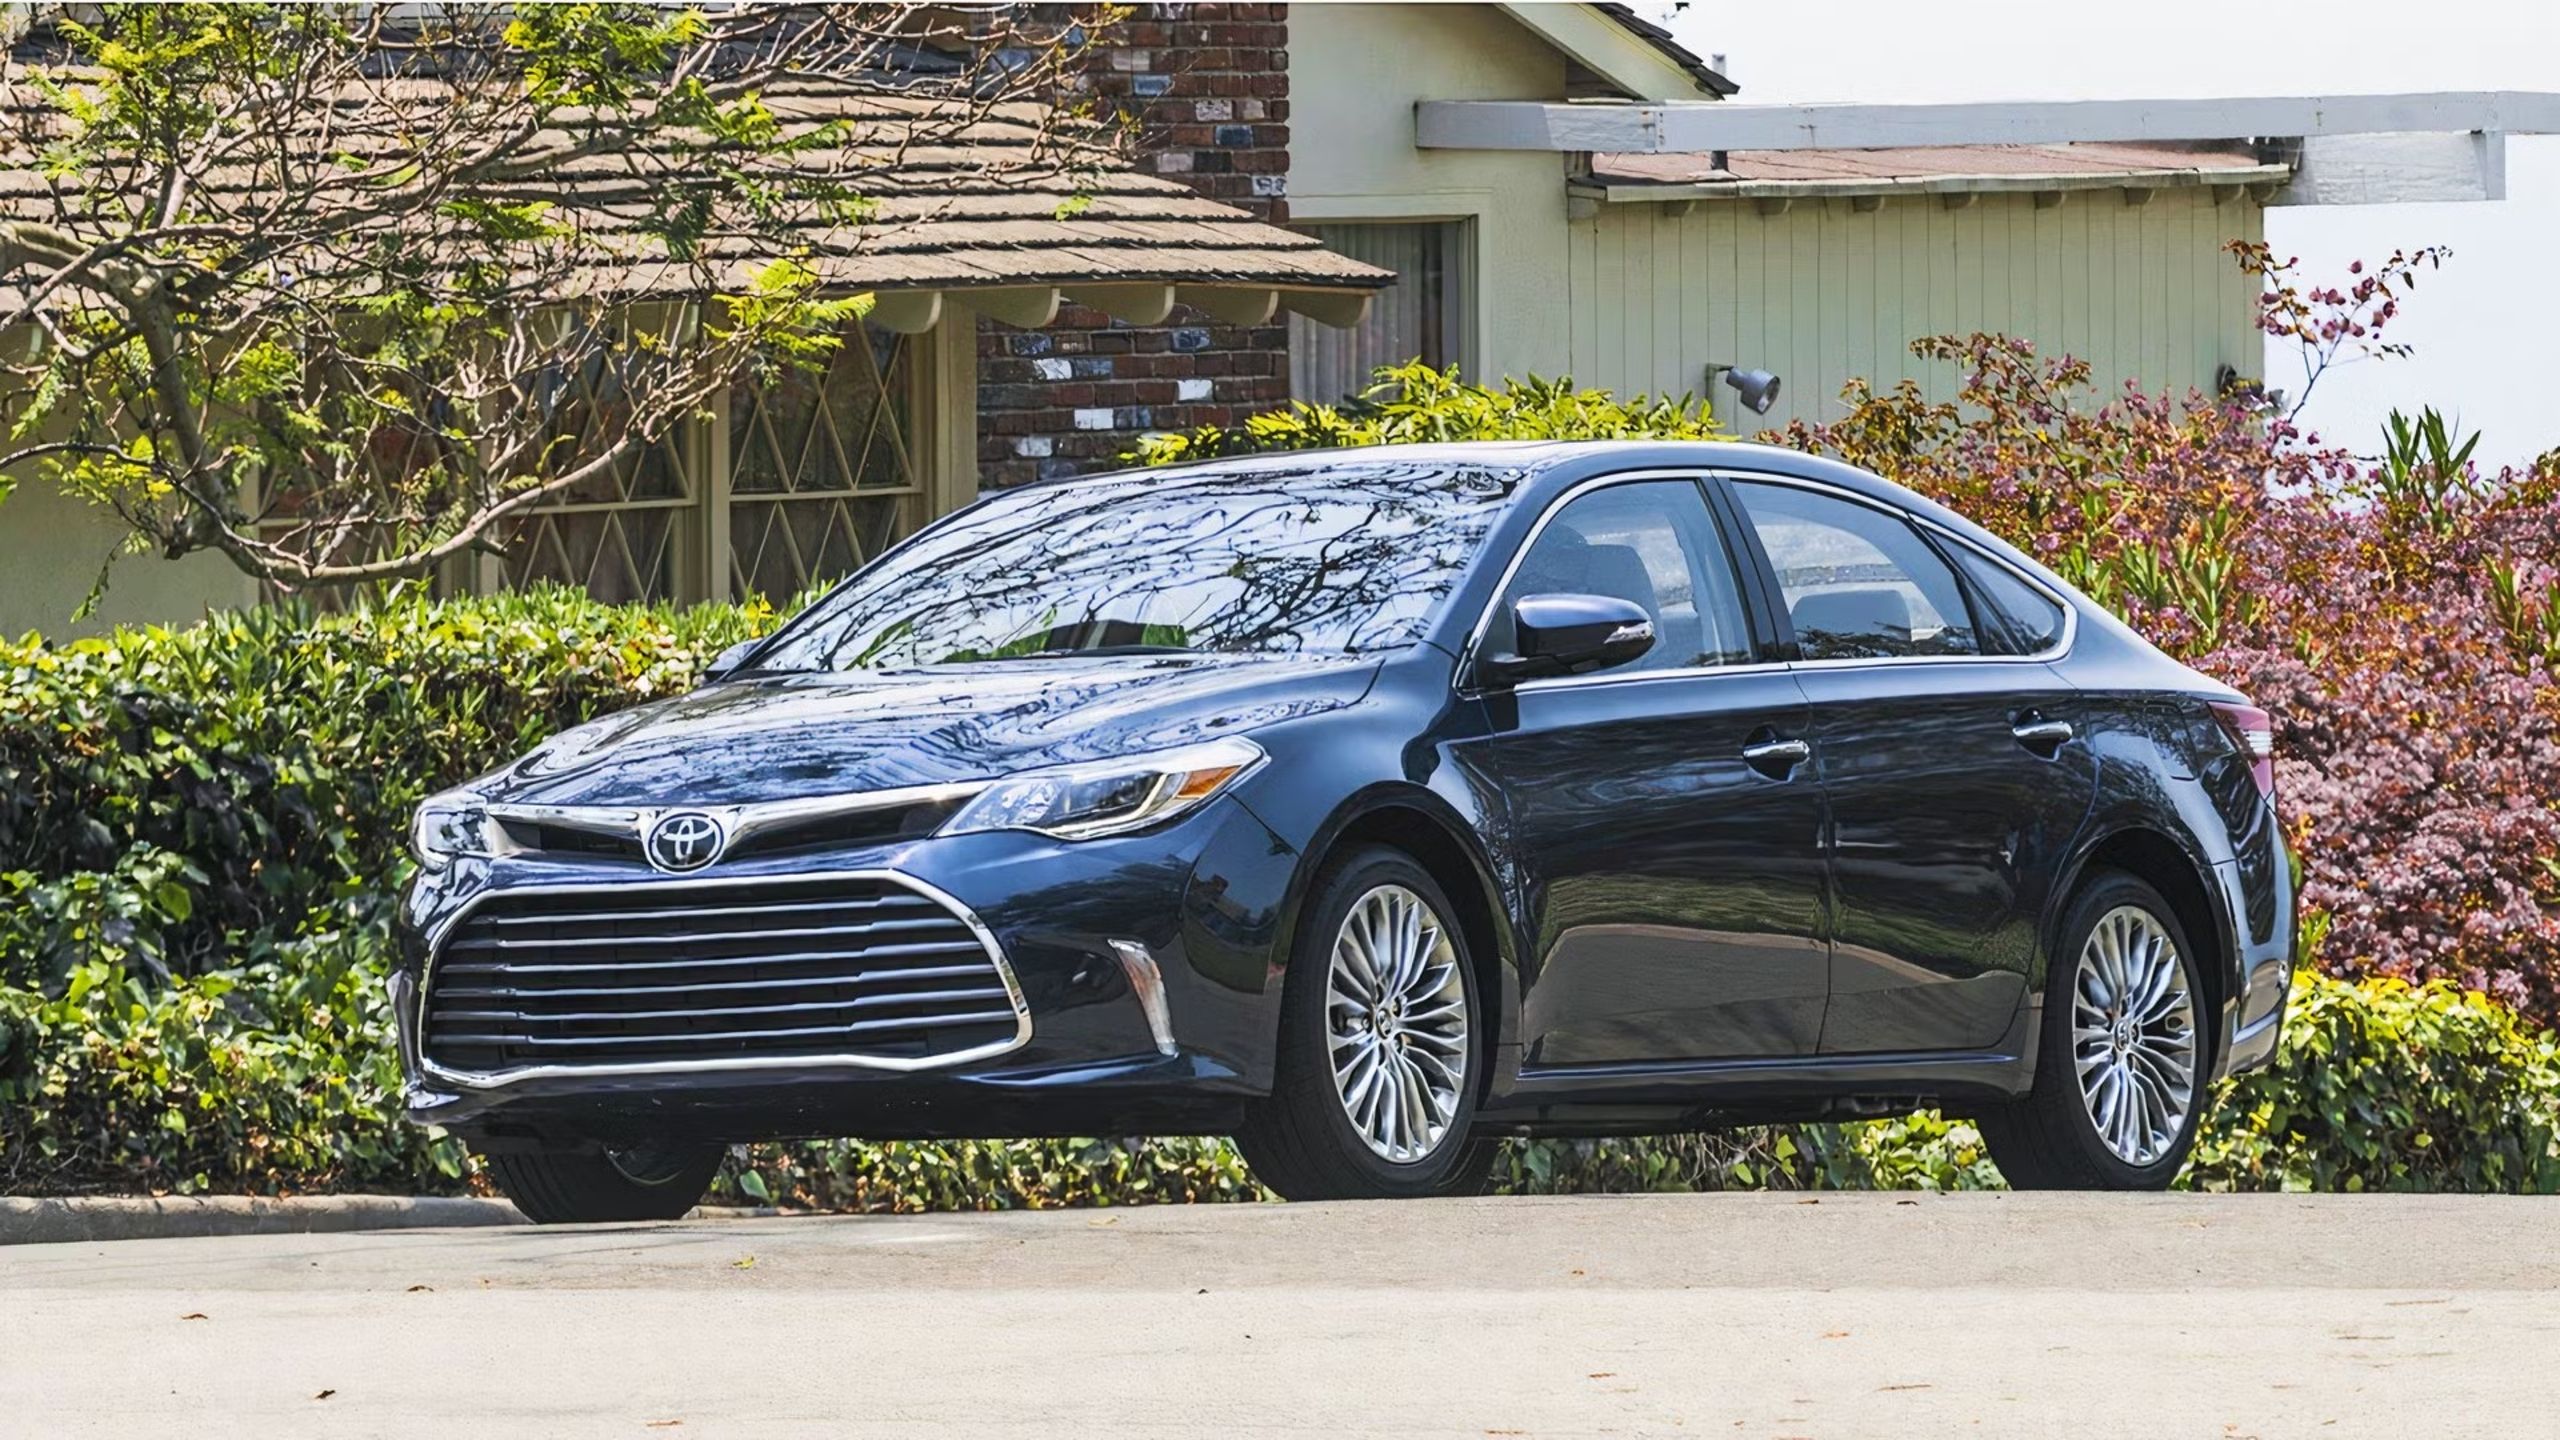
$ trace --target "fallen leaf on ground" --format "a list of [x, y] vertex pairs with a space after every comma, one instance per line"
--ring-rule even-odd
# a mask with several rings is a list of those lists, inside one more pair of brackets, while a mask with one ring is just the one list
[[732, 1263], [734, 1268], [742, 1269], [752, 1269], [756, 1264], [756, 1257], [751, 1254], [742, 1257]]
[[432, 1292], [433, 1287], [426, 1284], [421, 1283], [407, 1287], [406, 1293]]
[[680, 1419], [665, 1419], [646, 1422], [646, 1428], [670, 1428], [682, 1426], [684, 1422]]
[[1922, 1382], [1879, 1386], [1879, 1392], [1889, 1392], [1922, 1390], [1934, 1388], [1931, 1383]]
[[189, 1312], [178, 1317], [183, 1321], [207, 1320], [209, 1316], [203, 1312]]
[[328, 1388], [321, 1390], [314, 1395], [314, 1400], [325, 1400], [333, 1396], [336, 1392], [334, 1388]]
[[1590, 1372], [1588, 1378], [1614, 1378], [1616, 1372]]
[[1834, 1331], [1824, 1332], [1821, 1338], [1826, 1339], [1845, 1338], [1851, 1333], [1841, 1329], [1841, 1331]]

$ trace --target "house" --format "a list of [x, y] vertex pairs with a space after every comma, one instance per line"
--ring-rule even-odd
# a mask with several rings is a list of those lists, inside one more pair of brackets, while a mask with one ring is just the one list
[[[1554, 375], [1625, 393], [1702, 395], [1737, 430], [1827, 415], [1853, 376], [1952, 391], [1955, 374], [1911, 360], [1907, 342], [1925, 334], [2000, 330], [2091, 361], [2100, 384], [2208, 390], [2261, 368], [2253, 286], [2223, 247], [2261, 237], [2269, 204], [2500, 197], [2500, 135], [2560, 126], [2560, 102], [2546, 96], [2425, 96], [1973, 106], [1762, 106], [1623, 4], [1143, 4], [1092, 49], [1079, 86], [1138, 125], [1135, 163], [1108, 171], [1095, 208], [1062, 218], [1051, 194], [979, 198], [983, 209], [834, 277], [880, 294], [865, 343], [847, 346], [823, 382], [765, 393], [746, 386], [617, 489], [536, 515], [508, 552], [444, 582], [465, 587], [560, 579], [617, 600], [787, 594], [853, 566], [984, 488], [1109, 468], [1146, 432], [1228, 423], [1283, 403], [1353, 394], [1376, 365], [1419, 358], [1479, 377]], [[24, 485], [0, 510], [0, 629], [62, 629], [114, 535], [71, 503]], [[255, 594], [218, 559], [122, 563], [99, 619], [173, 619]], [[1766, 414], [1742, 413], [1715, 377], [1735, 366], [1776, 372], [1784, 385]]]

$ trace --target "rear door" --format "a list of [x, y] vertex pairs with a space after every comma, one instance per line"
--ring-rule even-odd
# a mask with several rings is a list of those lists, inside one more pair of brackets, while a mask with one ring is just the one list
[[1732, 539], [1712, 521], [1697, 478], [1639, 477], [1588, 486], [1561, 501], [1524, 548], [1478, 642], [1478, 654], [1509, 649], [1508, 606], [1528, 594], [1585, 592], [1633, 600], [1653, 617], [1660, 640], [1648, 656], [1597, 674], [1529, 681], [1485, 694], [1533, 936], [1523, 967], [1523, 1070], [1813, 1054], [1830, 978], [1822, 921], [1821, 797], [1803, 748], [1808, 706], [1795, 681], [1753, 627]]
[[[1959, 562], [1996, 563], [1922, 530], [1899, 511], [1824, 486], [1735, 475], [1729, 487], [1763, 556], [1799, 657], [1793, 669], [1812, 709], [1811, 734], [1830, 808], [1831, 996], [1819, 1049], [1830, 1054], [1984, 1049], [2001, 1042], [2025, 995], [2041, 913], [2095, 792], [2090, 751], [2072, 739], [2077, 697], [2023, 635], [2028, 621], [2010, 618], [1959, 572]], [[2052, 618], [2047, 639], [2058, 643], [2061, 620]]]

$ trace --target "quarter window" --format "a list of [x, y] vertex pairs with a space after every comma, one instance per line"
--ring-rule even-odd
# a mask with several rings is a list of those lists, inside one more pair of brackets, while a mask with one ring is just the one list
[[1740, 663], [1752, 658], [1734, 567], [1710, 520], [1698, 484], [1684, 479], [1611, 484], [1568, 502], [1540, 531], [1508, 584], [1487, 635], [1487, 651], [1498, 654], [1513, 649], [1512, 604], [1521, 597], [1544, 594], [1595, 594], [1634, 601], [1654, 619], [1658, 640], [1651, 651], [1612, 674]]
[[1955, 573], [1908, 523], [1876, 508], [1800, 487], [1739, 481], [1734, 486], [1774, 571], [1804, 660], [1974, 655], [1980, 653], [1979, 641]]
[[1959, 544], [1951, 548], [1974, 591], [1982, 615], [1984, 649], [1988, 654], [2037, 655], [2058, 643], [2064, 623], [2063, 607], [2002, 564]]

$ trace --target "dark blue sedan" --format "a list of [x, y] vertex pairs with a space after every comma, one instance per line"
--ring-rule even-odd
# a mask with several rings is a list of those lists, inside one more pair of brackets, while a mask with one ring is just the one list
[[2270, 721], [2240, 694], [2169, 659], [2027, 557], [1945, 509], [1850, 467], [1747, 444], [1471, 444], [1279, 455], [1044, 484], [989, 496], [894, 549], [688, 694], [586, 724], [422, 808], [397, 994], [411, 1115], [462, 1134], [537, 1221], [673, 1217], [699, 1198], [726, 1144], [774, 1137], [1234, 1133], [1259, 1177], [1289, 1198], [1446, 1195], [1480, 1186], [1499, 1136], [1651, 1133], [1938, 1106], [1975, 1119], [2012, 1184], [2133, 1189], [2168, 1185], [2188, 1155], [2208, 1083], [2269, 1059], [2289, 979], [2294, 894], [2273, 796]]

